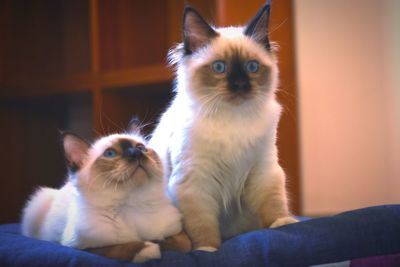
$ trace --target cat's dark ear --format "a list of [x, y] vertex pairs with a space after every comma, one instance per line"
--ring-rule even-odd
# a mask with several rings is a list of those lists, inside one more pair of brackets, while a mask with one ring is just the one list
[[61, 136], [63, 144], [64, 152], [68, 167], [71, 172], [75, 172], [83, 166], [84, 160], [90, 147], [90, 144], [82, 138], [77, 135], [71, 133], [65, 132], [61, 132]]
[[184, 11], [183, 20], [183, 39], [185, 51], [185, 54], [190, 54], [194, 52], [198, 49], [208, 44], [214, 38], [219, 35], [202, 17], [193, 7], [187, 6]]
[[269, 27], [270, 13], [271, 5], [269, 0], [268, 0], [266, 4], [261, 8], [253, 19], [249, 22], [244, 31], [244, 35], [248, 36], [265, 47], [268, 51], [271, 51], [271, 45], [269, 39]]
[[141, 130], [141, 124], [139, 119], [136, 115], [135, 117], [134, 115], [128, 124], [127, 128], [127, 132], [130, 133], [135, 133], [140, 134]]

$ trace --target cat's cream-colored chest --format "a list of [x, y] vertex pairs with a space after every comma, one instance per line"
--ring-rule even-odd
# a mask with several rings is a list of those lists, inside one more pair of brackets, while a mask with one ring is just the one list
[[188, 134], [191, 137], [186, 141], [188, 149], [195, 155], [211, 159], [219, 159], [229, 164], [232, 169], [238, 168], [241, 169], [248, 165], [262, 157], [263, 152], [268, 149], [267, 145], [274, 143], [268, 141], [274, 139], [271, 129], [275, 126], [267, 120], [259, 120], [242, 116], [237, 117], [227, 117], [205, 118], [200, 118], [193, 121], [193, 125]]

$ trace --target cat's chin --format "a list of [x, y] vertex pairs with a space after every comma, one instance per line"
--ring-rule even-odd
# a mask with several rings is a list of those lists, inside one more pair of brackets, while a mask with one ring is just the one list
[[160, 176], [155, 168], [149, 164], [144, 164], [142, 163], [138, 165], [138, 166], [133, 172], [130, 177], [130, 179], [133, 183], [136, 186], [140, 186], [155, 179], [156, 179], [156, 177]]
[[236, 106], [250, 104], [258, 97], [253, 94], [249, 93], [231, 93], [233, 94], [229, 94], [223, 97], [222, 101], [226, 104], [232, 106]]
[[160, 178], [162, 177], [162, 170], [161, 166], [156, 164], [151, 160], [148, 157], [147, 159], [141, 160], [139, 164], [140, 170], [141, 171], [146, 175], [149, 180]]
[[150, 180], [150, 176], [149, 176], [147, 171], [143, 166], [139, 165], [138, 165], [132, 173], [129, 178], [133, 183], [135, 186], [139, 186], [144, 184], [145, 183], [149, 180]]
[[107, 180], [108, 178], [109, 182], [105, 185], [110, 184], [112, 188], [118, 188], [114, 185], [124, 185], [125, 189], [127, 187], [125, 186], [131, 187], [131, 186], [135, 187], [140, 186], [146, 183], [150, 178], [147, 171], [140, 165], [135, 166], [137, 167], [132, 168], [132, 170], [128, 173], [122, 174], [112, 178], [111, 177], [104, 179]]
[[252, 99], [252, 97], [250, 95], [246, 94], [233, 94], [229, 96], [224, 100], [230, 104], [238, 105], [248, 101]]

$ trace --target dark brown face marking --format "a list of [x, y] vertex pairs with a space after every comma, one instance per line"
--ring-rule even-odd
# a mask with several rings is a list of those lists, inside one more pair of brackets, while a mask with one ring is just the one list
[[229, 69], [227, 76], [228, 83], [228, 87], [231, 92], [240, 94], [247, 93], [251, 91], [251, 85], [249, 76], [245, 70], [243, 64], [244, 66], [244, 63], [238, 55], [234, 55], [231, 60]]
[[262, 65], [260, 65], [260, 69], [258, 71], [255, 75], [254, 80], [258, 86], [266, 88], [265, 87], [269, 81], [270, 80], [271, 70], [269, 67]]
[[129, 160], [139, 160], [143, 155], [143, 150], [138, 147], [129, 140], [125, 139], [121, 139], [120, 141], [119, 139], [119, 145], [122, 151], [122, 157]]
[[94, 162], [93, 167], [97, 174], [98, 173], [102, 173], [100, 174], [107, 173], [111, 173], [115, 168], [116, 164], [118, 164], [118, 159], [114, 159], [110, 160], [100, 157]]
[[[221, 93], [225, 95], [229, 101], [238, 97], [246, 99], [260, 92], [265, 92], [269, 90], [269, 84], [271, 69], [269, 66], [263, 64], [254, 56], [244, 54], [234, 48], [226, 50], [222, 56], [216, 57], [203, 65], [197, 70], [197, 75], [201, 86], [196, 89], [198, 95], [213, 95], [213, 93]], [[220, 73], [214, 71], [213, 64], [217, 61], [223, 61], [226, 65], [226, 70]], [[246, 69], [246, 64], [254, 60], [258, 64], [258, 68], [255, 71], [251, 72]]]
[[[127, 162], [137, 161], [144, 158], [143, 148], [137, 146], [142, 144], [140, 144], [128, 139], [120, 139], [110, 147], [104, 150], [106, 151], [112, 149], [116, 151], [116, 156], [108, 158], [104, 157], [104, 155], [98, 158], [95, 163], [96, 168], [102, 172], [109, 172], [115, 169], [118, 164], [124, 164], [123, 162], [130, 164], [132, 164]], [[136, 165], [132, 165], [133, 168]]]
[[212, 69], [209, 64], [206, 64], [199, 69], [199, 72], [200, 78], [203, 84], [207, 87], [216, 87], [220, 83], [221, 79], [220, 75], [216, 74]]
[[[91, 170], [79, 176], [79, 186], [85, 190], [103, 190], [110, 188], [114, 190], [141, 186], [152, 180], [157, 181], [162, 181], [163, 175], [163, 171], [160, 159], [154, 150], [145, 146], [145, 143], [141, 143], [140, 139], [136, 139], [133, 137], [127, 136], [110, 139], [104, 144], [93, 143], [93, 149], [89, 156], [98, 156], [93, 160], [88, 160], [86, 168]], [[107, 151], [112, 151], [112, 153], [107, 153]]]

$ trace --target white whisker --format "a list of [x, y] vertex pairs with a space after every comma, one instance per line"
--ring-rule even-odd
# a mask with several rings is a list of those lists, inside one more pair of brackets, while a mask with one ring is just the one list
[[116, 182], [115, 181], [114, 192], [117, 192], [118, 186], [118, 184], [120, 183]]

